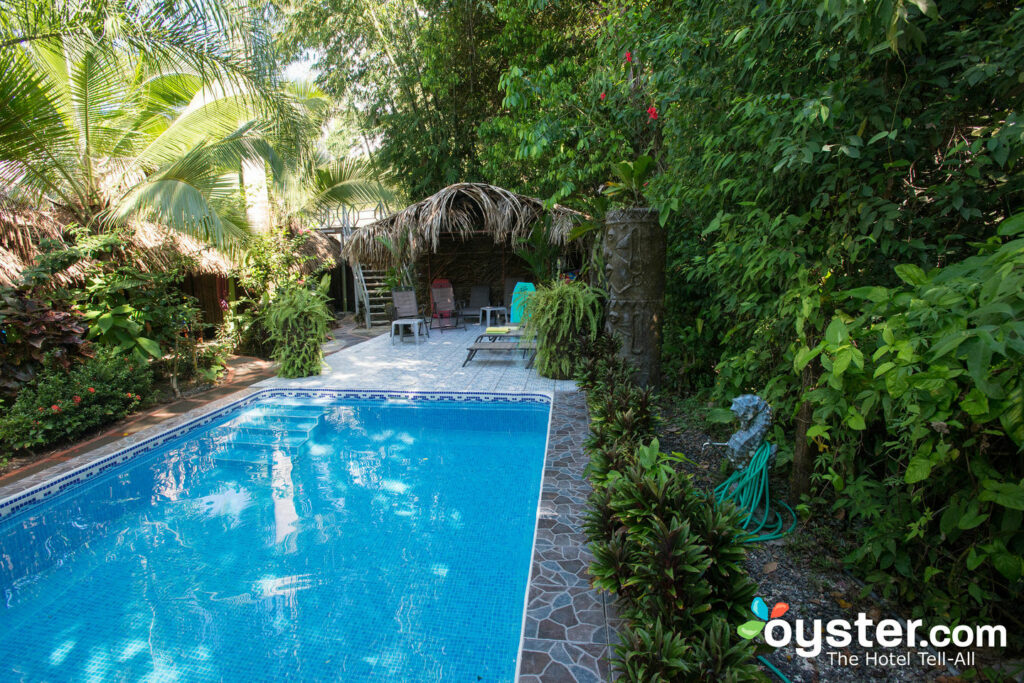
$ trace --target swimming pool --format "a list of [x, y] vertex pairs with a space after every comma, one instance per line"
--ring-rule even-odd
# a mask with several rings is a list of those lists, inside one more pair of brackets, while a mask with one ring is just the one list
[[550, 405], [545, 397], [530, 395], [403, 395], [324, 391], [307, 394], [271, 389], [154, 442], [137, 445], [127, 461], [40, 501], [32, 501], [0, 522], [0, 583], [5, 601], [0, 612], [0, 680], [116, 679], [121, 680], [317, 680], [507, 681], [514, 679], [544, 460]]

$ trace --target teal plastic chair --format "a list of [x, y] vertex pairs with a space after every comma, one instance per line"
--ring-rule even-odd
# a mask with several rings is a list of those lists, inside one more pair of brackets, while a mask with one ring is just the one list
[[521, 324], [525, 315], [525, 306], [527, 298], [531, 293], [536, 291], [535, 287], [532, 283], [524, 282], [518, 282], [515, 287], [512, 295], [510, 315], [510, 324]]

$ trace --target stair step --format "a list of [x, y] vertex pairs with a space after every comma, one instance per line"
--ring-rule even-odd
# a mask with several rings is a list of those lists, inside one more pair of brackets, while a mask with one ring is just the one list
[[224, 445], [229, 448], [265, 452], [278, 450], [292, 454], [297, 454], [310, 438], [305, 434], [286, 436], [275, 434], [261, 434], [251, 433], [249, 434], [239, 434], [227, 441]]
[[318, 417], [324, 415], [325, 411], [325, 407], [316, 405], [294, 404], [282, 403], [284, 404], [263, 405], [252, 409], [252, 414], [289, 417]]
[[213, 455], [213, 459], [216, 463], [256, 465], [268, 467], [272, 464], [272, 456], [269, 451], [257, 449], [246, 449], [231, 447], [225, 447], [218, 451]]
[[292, 417], [277, 415], [254, 416], [246, 416], [235, 421], [228, 423], [225, 427], [240, 429], [253, 429], [309, 433], [320, 423], [320, 419], [316, 417]]
[[273, 444], [279, 441], [286, 442], [309, 439], [312, 429], [276, 427], [264, 427], [253, 425], [245, 426], [225, 426], [212, 431], [210, 435], [224, 443], [233, 443], [241, 441], [267, 443]]

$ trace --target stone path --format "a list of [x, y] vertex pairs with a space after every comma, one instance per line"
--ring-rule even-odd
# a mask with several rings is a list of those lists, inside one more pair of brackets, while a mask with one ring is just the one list
[[609, 659], [619, 623], [610, 598], [590, 587], [588, 569], [592, 558], [582, 526], [586, 500], [591, 490], [582, 473], [587, 461], [581, 445], [588, 432], [587, 408], [582, 393], [561, 391], [555, 393], [535, 547], [529, 599], [522, 647], [519, 683], [587, 682], [609, 680]]

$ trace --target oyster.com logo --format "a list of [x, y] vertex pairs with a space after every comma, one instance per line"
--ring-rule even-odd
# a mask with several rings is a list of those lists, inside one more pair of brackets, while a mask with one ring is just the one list
[[[884, 619], [877, 623], [863, 612], [858, 613], [853, 621], [839, 618], [826, 621], [815, 619], [809, 623], [799, 618], [792, 624], [780, 618], [788, 612], [790, 605], [779, 601], [770, 609], [762, 597], [756, 597], [750, 606], [755, 618], [737, 626], [737, 634], [748, 641], [762, 634], [765, 644], [776, 648], [788, 646], [795, 641], [797, 655], [806, 658], [817, 657], [825, 647], [831, 648], [825, 653], [833, 664], [856, 666], [862, 665], [875, 666], [909, 665], [914, 654], [925, 666], [946, 666], [947, 660], [944, 648], [953, 647], [960, 650], [952, 661], [953, 666], [973, 666], [975, 653], [967, 648], [1006, 648], [1007, 630], [1003, 625], [935, 624], [927, 627], [921, 619], [906, 620]], [[853, 642], [868, 652], [852, 654], [846, 650]]]
[[755, 597], [751, 604], [751, 610], [757, 619], [747, 621], [737, 627], [737, 633], [743, 638], [748, 640], [752, 639], [761, 633], [768, 621], [781, 617], [789, 610], [789, 604], [782, 602], [777, 602], [770, 611], [765, 601], [760, 597]]

